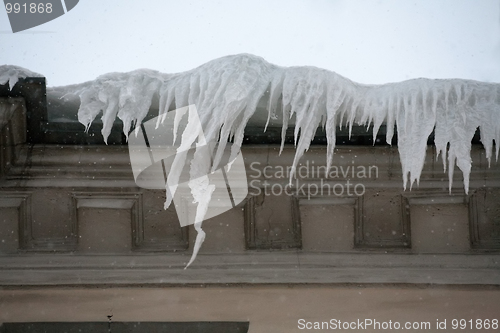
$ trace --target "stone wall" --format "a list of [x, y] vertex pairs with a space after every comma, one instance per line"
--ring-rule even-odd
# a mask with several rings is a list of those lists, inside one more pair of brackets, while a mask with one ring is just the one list
[[[161, 271], [151, 276], [122, 274], [116, 283], [137, 283], [142, 277], [150, 283], [203, 281], [203, 275], [189, 276], [189, 272], [216, 265], [233, 272], [243, 267], [251, 272], [222, 277], [212, 273], [205, 275], [207, 283], [216, 279], [230, 282], [265, 281], [267, 275], [281, 276], [275, 282], [385, 282], [385, 274], [393, 272], [390, 282], [481, 283], [494, 284], [500, 281], [498, 267], [500, 239], [498, 184], [500, 165], [495, 163], [489, 168], [484, 160], [484, 152], [479, 146], [473, 148], [474, 162], [469, 195], [461, 189], [461, 172], [455, 172], [454, 188], [450, 194], [441, 162], [433, 162], [433, 150], [429, 149], [428, 160], [419, 186], [403, 191], [397, 149], [389, 147], [353, 147], [336, 149], [334, 168], [374, 166], [371, 177], [354, 174], [326, 178], [321, 173], [325, 158], [323, 146], [314, 147], [307, 153], [294, 186], [288, 187], [289, 178], [280, 172], [289, 166], [294, 154], [294, 148], [286, 148], [280, 157], [275, 146], [244, 146], [243, 151], [251, 193], [244, 203], [203, 223], [207, 236], [196, 263], [184, 273], [183, 268], [192, 251], [195, 232], [192, 226], [181, 229], [174, 209], [163, 210], [165, 191], [140, 189], [134, 185], [126, 146], [87, 146], [27, 145], [22, 148], [18, 158], [2, 181], [0, 192], [0, 210], [3, 222], [0, 262], [5, 270], [0, 274], [0, 283], [13, 284], [14, 268], [28, 267], [36, 259], [41, 267], [64, 271], [59, 277], [61, 284], [98, 283], [99, 279], [71, 281], [74, 270], [84, 265], [93, 265], [113, 275], [121, 268], [154, 267]], [[379, 275], [362, 274], [352, 279], [337, 273], [336, 265], [345, 270], [356, 269], [364, 265]], [[49, 275], [27, 278], [26, 283], [56, 283]], [[183, 273], [170, 279], [160, 278], [167, 262], [171, 270]], [[283, 271], [258, 271], [267, 267], [273, 263]], [[422, 269], [417, 275], [409, 276], [401, 267], [411, 270]], [[420, 275], [433, 271], [434, 280], [427, 281]], [[455, 269], [464, 271], [463, 276], [457, 278]], [[355, 194], [353, 188], [357, 183], [359, 195]], [[313, 278], [315, 270], [325, 270]], [[350, 180], [350, 192], [345, 188]], [[439, 270], [444, 266], [452, 270]]]

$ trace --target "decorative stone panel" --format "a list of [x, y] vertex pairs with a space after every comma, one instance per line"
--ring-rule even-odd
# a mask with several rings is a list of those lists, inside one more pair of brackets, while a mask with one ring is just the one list
[[301, 230], [300, 215], [298, 209], [298, 199], [294, 196], [283, 195], [279, 196], [271, 195], [266, 195], [262, 191], [259, 195], [250, 196], [244, 208], [245, 218], [246, 248], [251, 249], [272, 249], [301, 248]]
[[78, 222], [78, 244], [77, 249], [79, 252], [92, 253], [115, 253], [130, 252], [133, 246], [141, 242], [141, 236], [138, 232], [140, 224], [142, 220], [142, 197], [140, 193], [96, 193], [89, 192], [85, 193], [73, 193], [74, 207], [74, 213]]
[[181, 228], [178, 217], [179, 212], [176, 211], [174, 203], [166, 210], [164, 209], [165, 195], [165, 191], [155, 190], [145, 190], [142, 195], [143, 199], [143, 219], [138, 220], [134, 225], [134, 246], [136, 250], [153, 251], [182, 251], [188, 249], [188, 227]]
[[470, 227], [470, 236], [472, 249], [481, 249], [496, 250], [500, 249], [500, 190], [495, 188], [488, 188], [475, 191], [471, 196], [469, 205]]
[[30, 223], [25, 227], [24, 236], [23, 248], [30, 251], [74, 251], [77, 243], [77, 226], [75, 217], [73, 213], [71, 192], [57, 188], [45, 187], [47, 188], [33, 188], [31, 196], [31, 216]]
[[300, 216], [302, 224], [302, 242], [303, 250], [314, 252], [348, 252], [353, 250], [354, 244], [355, 225], [360, 224], [362, 205], [362, 198], [357, 196], [349, 197], [333, 197], [312, 196], [299, 198]]
[[426, 191], [421, 191], [404, 195], [404, 217], [408, 219], [411, 226], [412, 247], [412, 251], [418, 253], [466, 253], [470, 251], [469, 228], [469, 222], [467, 198], [463, 193], [458, 191], [451, 194], [442, 191], [436, 192], [430, 190]]
[[0, 253], [16, 253], [20, 249], [28, 247], [32, 239], [31, 230], [31, 198], [29, 192], [0, 192]]
[[381, 249], [385, 250], [389, 248], [402, 249], [411, 247], [411, 238], [410, 221], [405, 214], [404, 208], [405, 204], [404, 200], [401, 196], [399, 191], [379, 189], [368, 189], [363, 197], [363, 206], [356, 221], [355, 230], [355, 245], [357, 248], [376, 249]]

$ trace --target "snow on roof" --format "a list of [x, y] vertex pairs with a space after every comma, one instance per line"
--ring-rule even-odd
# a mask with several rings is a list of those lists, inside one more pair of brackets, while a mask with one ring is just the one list
[[43, 75], [29, 70], [22, 67], [11, 65], [2, 65], [0, 68], [0, 85], [3, 85], [9, 82], [9, 88], [11, 91], [20, 78], [35, 77], [44, 77]]

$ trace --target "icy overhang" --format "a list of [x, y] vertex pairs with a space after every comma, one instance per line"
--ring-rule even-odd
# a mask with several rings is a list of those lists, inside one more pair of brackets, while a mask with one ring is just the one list
[[[44, 143], [71, 144], [105, 144], [101, 133], [102, 127], [102, 121], [99, 117], [93, 121], [92, 126], [88, 129], [89, 133], [84, 133], [84, 128], [78, 120], [77, 112], [80, 106], [80, 97], [71, 95], [66, 95], [61, 91], [49, 89], [47, 97], [47, 121], [44, 126], [45, 138]], [[255, 112], [249, 120], [245, 128], [243, 144], [280, 144], [282, 133], [282, 110], [279, 104], [277, 108], [277, 117], [270, 120], [266, 129], [264, 130], [268, 115], [269, 93], [265, 93], [261, 98]], [[353, 125], [351, 136], [349, 136], [349, 128], [337, 129], [337, 145], [374, 145], [372, 128], [360, 125]], [[115, 119], [108, 138], [108, 144], [126, 144], [126, 138], [123, 134], [123, 122], [119, 119]], [[159, 115], [159, 101], [158, 96], [154, 95], [150, 108], [143, 121], [149, 120]], [[285, 144], [294, 144], [295, 116], [290, 120], [285, 136]], [[313, 138], [312, 144], [327, 144], [326, 131], [319, 127]], [[381, 126], [375, 140], [376, 144], [385, 144], [386, 126], [384, 122]], [[175, 107], [175, 98], [169, 110], [173, 111]], [[392, 143], [396, 144], [397, 140], [395, 136]]]
[[[455, 163], [462, 171], [466, 193], [471, 167], [470, 144], [479, 127], [481, 131], [481, 139], [488, 160], [492, 159], [494, 146], [498, 158], [500, 135], [500, 84], [456, 79], [445, 80], [417, 79], [381, 85], [365, 85], [356, 83], [333, 72], [313, 67], [282, 67], [269, 63], [257, 56], [242, 54], [216, 59], [190, 71], [173, 74], [166, 74], [151, 70], [139, 70], [127, 73], [112, 73], [100, 76], [96, 80], [76, 85], [49, 89], [49, 94], [63, 95], [75, 104], [79, 98], [78, 120], [87, 127], [101, 114], [103, 139], [107, 140], [112, 132], [116, 117], [122, 120], [125, 136], [136, 125], [148, 118], [151, 107], [158, 105], [158, 114], [161, 115], [174, 108], [196, 103], [207, 140], [220, 142], [219, 150], [225, 149], [225, 142], [232, 140], [237, 147], [244, 143], [246, 127], [252, 128], [253, 124], [271, 128], [276, 125], [281, 128], [281, 145], [287, 141], [287, 131], [292, 128], [296, 154], [292, 166], [294, 170], [320, 128], [324, 128], [327, 144], [327, 165], [331, 166], [335, 146], [338, 142], [338, 130], [347, 128], [350, 136], [355, 124], [374, 128], [371, 132], [375, 142], [382, 124], [386, 124], [386, 142], [392, 142], [396, 129], [404, 184], [418, 182], [422, 169], [429, 136], [434, 133], [434, 143], [443, 160], [443, 167], [449, 171], [450, 187]], [[218, 165], [217, 153], [213, 165]], [[184, 142], [189, 145], [196, 142]]]

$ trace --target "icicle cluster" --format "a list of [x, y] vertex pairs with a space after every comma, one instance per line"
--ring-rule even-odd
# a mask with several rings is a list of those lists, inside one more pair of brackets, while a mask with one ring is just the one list
[[43, 77], [43, 75], [39, 74], [18, 66], [8, 65], [2, 65], [0, 68], [0, 85], [5, 85], [8, 81], [10, 91], [13, 88], [20, 78], [33, 77]]
[[51, 90], [60, 94], [64, 97], [68, 95], [78, 95], [80, 99], [80, 107], [78, 111], [78, 119], [88, 130], [93, 120], [102, 112], [103, 127], [102, 132], [105, 141], [107, 140], [116, 117], [123, 121], [123, 131], [127, 137], [134, 123], [139, 119], [139, 124], [146, 116], [149, 110], [154, 96], [157, 95], [163, 82], [168, 79], [169, 75], [160, 73], [152, 70], [142, 69], [127, 73], [109, 73], [98, 77], [96, 80], [75, 85], [51, 88]]
[[[190, 71], [169, 75], [147, 70], [141, 70], [129, 73], [114, 73], [105, 75], [92, 82], [74, 87], [68, 90], [79, 95], [81, 100], [79, 119], [87, 128], [101, 111], [104, 125], [103, 134], [106, 139], [116, 116], [124, 121], [124, 133], [128, 133], [133, 123], [141, 123], [149, 109], [153, 95], [158, 94], [160, 115], [166, 113], [175, 101], [176, 108], [192, 104], [197, 106], [207, 141], [219, 140], [220, 144], [212, 167], [216, 169], [228, 138], [234, 138], [235, 155], [243, 140], [244, 129], [265, 92], [269, 90], [268, 120], [277, 117], [278, 103], [282, 100], [282, 149], [285, 133], [290, 119], [295, 115], [295, 135], [296, 153], [292, 168], [292, 178], [299, 160], [308, 148], [318, 126], [325, 126], [327, 138], [327, 165], [331, 165], [334, 151], [337, 127], [348, 126], [350, 131], [354, 124], [367, 125], [373, 124], [374, 138], [383, 122], [387, 125], [387, 143], [391, 142], [395, 124], [397, 129], [398, 145], [403, 172], [403, 183], [406, 190], [408, 179], [411, 185], [419, 180], [423, 166], [428, 137], [434, 129], [437, 152], [442, 155], [444, 170], [448, 167], [450, 190], [455, 162], [463, 173], [465, 192], [469, 186], [471, 139], [479, 126], [488, 161], [492, 156], [493, 142], [496, 142], [496, 157], [498, 158], [500, 135], [500, 84], [457, 79], [445, 80], [419, 79], [381, 85], [364, 85], [356, 83], [333, 72], [313, 67], [282, 67], [271, 64], [256, 56], [243, 54], [216, 59]], [[193, 144], [197, 138], [193, 137], [186, 145]]]
[[[237, 155], [243, 140], [245, 127], [256, 110], [260, 99], [269, 91], [267, 124], [262, 124], [265, 131], [271, 119], [279, 119], [277, 112], [282, 111], [282, 151], [289, 122], [295, 115], [294, 133], [296, 150], [291, 172], [292, 179], [300, 159], [308, 149], [318, 127], [324, 126], [327, 138], [327, 167], [331, 167], [335, 145], [337, 127], [348, 126], [350, 134], [354, 124], [373, 126], [374, 139], [383, 123], [387, 125], [386, 140], [390, 145], [396, 125], [398, 137], [398, 146], [403, 173], [403, 183], [405, 190], [409, 179], [411, 185], [419, 180], [423, 168], [428, 137], [434, 129], [437, 152], [442, 157], [444, 170], [448, 167], [450, 192], [455, 164], [463, 171], [465, 193], [468, 193], [471, 164], [471, 140], [479, 126], [487, 160], [491, 161], [494, 142], [498, 160], [500, 137], [500, 84], [455, 79], [447, 80], [418, 79], [382, 85], [364, 85], [353, 82], [333, 72], [313, 67], [282, 67], [270, 64], [260, 57], [244, 54], [216, 59], [193, 70], [176, 74], [164, 74], [149, 70], [139, 70], [128, 73], [112, 73], [101, 76], [94, 81], [72, 86], [54, 88], [53, 91], [79, 96], [81, 103], [78, 113], [79, 120], [88, 129], [94, 119], [102, 112], [103, 127], [102, 134], [107, 139], [116, 116], [124, 122], [123, 132], [127, 135], [134, 124], [140, 124], [146, 116], [155, 97], [159, 99], [159, 124], [175, 101], [176, 108], [195, 104], [202, 129], [193, 130], [194, 123], [188, 123], [182, 134], [181, 145], [184, 150], [196, 144], [195, 157], [191, 163], [189, 187], [198, 206], [195, 224], [198, 233], [192, 257], [188, 264], [192, 264], [205, 237], [201, 224], [214, 188], [205, 178], [193, 177], [217, 169], [229, 138], [233, 140], [230, 161]], [[0, 84], [9, 80], [11, 87], [15, 84], [18, 67], [1, 68], [0, 69]], [[168, 176], [167, 183], [176, 185], [180, 172], [174, 164]], [[197, 148], [208, 142], [219, 142], [215, 152]], [[176, 186], [167, 186], [167, 207], [173, 197]], [[179, 169], [184, 167], [183, 156], [175, 156]], [[207, 163], [214, 154], [215, 158], [211, 165]]]

